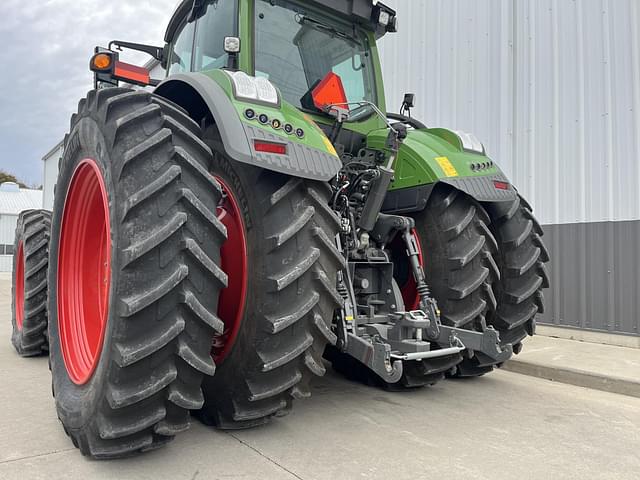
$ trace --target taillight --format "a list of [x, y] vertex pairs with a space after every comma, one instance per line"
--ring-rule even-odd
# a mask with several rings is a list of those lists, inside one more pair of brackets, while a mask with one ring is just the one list
[[509, 190], [510, 186], [510, 184], [506, 182], [498, 181], [494, 181], [494, 186], [496, 189], [503, 190]]
[[285, 144], [255, 140], [254, 143], [254, 147], [257, 152], [261, 152], [273, 154], [287, 155], [287, 148]]

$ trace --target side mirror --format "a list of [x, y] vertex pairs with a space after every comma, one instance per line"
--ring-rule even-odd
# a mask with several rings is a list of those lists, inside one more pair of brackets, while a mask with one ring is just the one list
[[411, 115], [411, 111], [410, 111], [415, 105], [415, 94], [411, 93], [406, 93], [404, 96], [403, 102], [401, 108], [400, 114], [404, 115], [406, 114], [409, 118]]
[[170, 54], [171, 49], [170, 48], [170, 44], [166, 43], [163, 49], [161, 64], [162, 68], [166, 71], [168, 68], [168, 62]]
[[109, 43], [108, 48], [109, 50], [113, 50], [114, 45], [118, 50], [122, 50], [122, 48], [126, 48], [132, 50], [139, 51], [145, 53], [149, 55], [158, 61], [162, 63], [164, 56], [165, 48], [135, 43], [116, 40], [114, 40]]

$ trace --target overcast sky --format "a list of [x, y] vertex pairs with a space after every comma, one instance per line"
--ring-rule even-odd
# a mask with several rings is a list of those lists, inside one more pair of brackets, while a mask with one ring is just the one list
[[[0, 0], [0, 148], [0, 169], [10, 172], [29, 184], [40, 185], [42, 181], [42, 157], [63, 138], [69, 127], [70, 116], [76, 110], [78, 101], [92, 88], [92, 76], [88, 69], [88, 62], [96, 45], [107, 46], [109, 41], [115, 39], [162, 45], [166, 24], [179, 0]], [[138, 63], [143, 64], [149, 57], [137, 57]]]

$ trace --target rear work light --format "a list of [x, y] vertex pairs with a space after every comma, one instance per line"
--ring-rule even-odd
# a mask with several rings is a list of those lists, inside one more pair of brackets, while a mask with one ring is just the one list
[[254, 143], [254, 147], [257, 152], [260, 152], [273, 154], [286, 155], [287, 153], [287, 148], [285, 144], [255, 140]]
[[506, 182], [500, 181], [494, 181], [494, 186], [496, 189], [503, 190], [509, 190], [510, 186], [510, 184]]

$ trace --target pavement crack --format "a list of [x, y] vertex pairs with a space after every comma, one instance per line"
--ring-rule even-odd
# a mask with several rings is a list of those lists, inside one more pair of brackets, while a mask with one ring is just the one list
[[44, 457], [57, 454], [75, 450], [75, 448], [66, 448], [68, 449], [56, 450], [51, 452], [41, 453], [42, 454], [29, 455], [17, 458], [5, 460], [0, 461], [0, 465], [12, 463], [17, 462], [23, 460], [34, 458]]
[[245, 446], [249, 448], [268, 461], [291, 475], [297, 479], [304, 480], [304, 478], [295, 473], [279, 463], [248, 443], [242, 440], [232, 433], [227, 431], [226, 433], [240, 443]]

